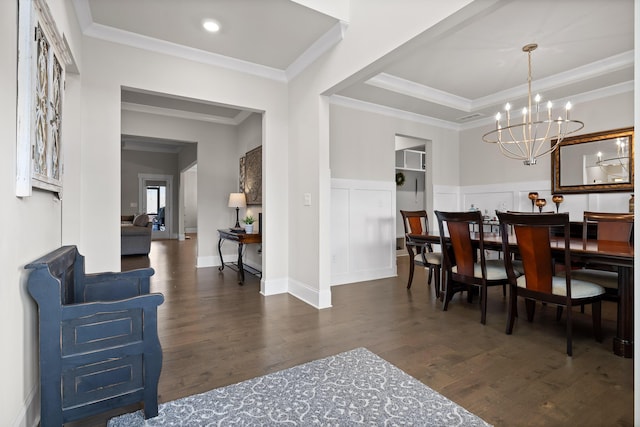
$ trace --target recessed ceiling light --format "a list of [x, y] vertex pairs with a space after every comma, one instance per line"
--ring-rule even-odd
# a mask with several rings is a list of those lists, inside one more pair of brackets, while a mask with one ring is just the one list
[[209, 31], [210, 32], [217, 32], [220, 30], [220, 26], [216, 21], [209, 19], [205, 19], [202, 24], [205, 30]]

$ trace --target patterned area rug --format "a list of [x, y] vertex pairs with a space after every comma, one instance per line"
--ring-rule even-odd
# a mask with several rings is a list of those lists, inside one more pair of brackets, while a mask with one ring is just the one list
[[298, 426], [352, 426], [356, 425], [379, 426], [489, 426], [486, 422], [364, 348], [360, 348], [197, 395], [159, 405], [159, 416], [145, 421], [141, 411], [123, 415], [110, 420], [107, 427], [158, 426], [273, 426], [277, 425]]

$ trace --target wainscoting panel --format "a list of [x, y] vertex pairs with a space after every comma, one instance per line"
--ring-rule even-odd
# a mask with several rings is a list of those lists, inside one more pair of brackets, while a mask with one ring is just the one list
[[[437, 210], [468, 211], [473, 206], [493, 218], [496, 210], [511, 210], [523, 212], [540, 212], [537, 207], [532, 208], [531, 202], [528, 196], [529, 192], [538, 192], [539, 197], [546, 199], [547, 204], [542, 210], [546, 212], [556, 211], [556, 205], [552, 202], [551, 183], [548, 179], [543, 181], [523, 182], [511, 182], [500, 184], [480, 185], [456, 187], [452, 186], [434, 186], [434, 205]], [[622, 212], [627, 212], [630, 193], [591, 193], [587, 194], [564, 194], [564, 200], [559, 207], [559, 212], [569, 212], [571, 221], [582, 221], [583, 211]]]
[[397, 274], [395, 258], [395, 219], [396, 215], [395, 182], [332, 179], [331, 234], [331, 285], [343, 284], [394, 276]]

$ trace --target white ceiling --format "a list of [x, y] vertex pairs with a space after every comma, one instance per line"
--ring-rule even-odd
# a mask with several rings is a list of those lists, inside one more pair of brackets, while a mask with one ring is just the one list
[[[476, 0], [467, 7], [361, 72], [367, 77], [340, 89], [333, 95], [333, 102], [380, 110], [458, 129], [488, 120], [509, 100], [515, 107], [524, 106], [526, 100], [527, 56], [521, 49], [527, 43], [537, 43], [540, 47], [532, 53], [533, 90], [557, 105], [569, 99], [574, 103], [610, 94], [633, 90], [633, 0]], [[185, 57], [283, 81], [289, 80], [316, 58], [339, 42], [343, 30], [348, 34], [348, 24], [289, 0], [73, 0], [85, 35]], [[231, 124], [240, 123], [249, 114], [240, 108], [204, 103], [136, 91], [124, 91], [123, 108], [173, 115], [191, 114], [193, 118]], [[216, 19], [223, 27], [219, 34], [208, 34], [201, 29], [201, 22], [205, 18]]]

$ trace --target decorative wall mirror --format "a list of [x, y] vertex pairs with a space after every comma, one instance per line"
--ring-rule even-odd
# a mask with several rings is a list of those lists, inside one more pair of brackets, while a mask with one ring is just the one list
[[553, 153], [552, 158], [552, 193], [579, 193], [621, 191], [634, 191], [634, 128], [629, 128], [620, 129], [565, 138]]

